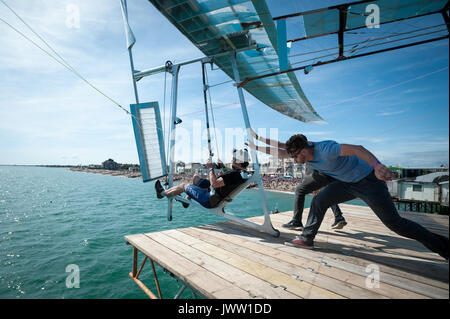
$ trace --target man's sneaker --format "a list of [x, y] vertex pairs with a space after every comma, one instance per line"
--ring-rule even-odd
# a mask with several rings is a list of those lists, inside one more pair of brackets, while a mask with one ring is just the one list
[[343, 219], [338, 219], [332, 224], [331, 228], [334, 229], [342, 229], [346, 224], [347, 226], [347, 222], [342, 218]]
[[293, 229], [303, 230], [303, 226], [302, 222], [299, 222], [295, 220], [291, 220], [291, 221], [287, 223], [282, 225], [282, 227], [286, 228]]
[[188, 208], [190, 204], [183, 202], [181, 202], [183, 207], [186, 208]]
[[314, 247], [314, 245], [312, 241], [308, 241], [306, 240], [302, 237], [297, 237], [291, 242], [295, 245], [293, 246], [297, 246], [308, 249], [313, 249]]
[[164, 190], [164, 188], [162, 186], [160, 181], [158, 179], [155, 183], [155, 188], [158, 200], [159, 199], [160, 199], [164, 197], [162, 194], [162, 193]]

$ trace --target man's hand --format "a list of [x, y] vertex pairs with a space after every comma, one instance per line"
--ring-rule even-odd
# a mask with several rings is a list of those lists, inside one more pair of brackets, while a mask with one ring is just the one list
[[319, 190], [314, 190], [313, 193], [314, 197], [315, 196], [321, 191]]
[[258, 135], [256, 133], [253, 129], [254, 128], [250, 128], [250, 132], [252, 136], [256, 139], [258, 139]]
[[385, 181], [391, 181], [393, 177], [391, 170], [384, 165], [380, 163], [379, 163], [375, 166], [374, 170], [375, 176], [379, 179]]
[[256, 150], [256, 145], [252, 142], [250, 140], [244, 144], [246, 145], [250, 148]]
[[207, 169], [209, 169], [213, 168], [213, 164], [211, 160], [212, 159], [208, 159], [208, 160], [205, 165]]

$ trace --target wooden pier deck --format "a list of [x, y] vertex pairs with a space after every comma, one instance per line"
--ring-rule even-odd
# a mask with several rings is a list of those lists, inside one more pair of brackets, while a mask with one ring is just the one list
[[[300, 231], [283, 229], [280, 225], [290, 220], [292, 211], [271, 215], [273, 224], [281, 233], [279, 238], [238, 226], [229, 221], [208, 225], [125, 236], [125, 240], [135, 248], [135, 254], [139, 251], [208, 298], [270, 298], [334, 298], [369, 299], [390, 298], [449, 299], [449, 265], [438, 255], [430, 252], [420, 243], [400, 236], [387, 229], [369, 208], [342, 204], [341, 208], [348, 224], [343, 230], [332, 230], [333, 214], [328, 212], [316, 238], [314, 251], [287, 245]], [[402, 216], [415, 221], [432, 231], [449, 237], [449, 216], [407, 212], [400, 212]], [[248, 219], [261, 223], [263, 216]], [[309, 212], [305, 208], [304, 221]], [[139, 274], [135, 264], [133, 272]]]

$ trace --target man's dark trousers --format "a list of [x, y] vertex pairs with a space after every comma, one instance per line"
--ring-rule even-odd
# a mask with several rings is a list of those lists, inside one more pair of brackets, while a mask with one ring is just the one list
[[420, 242], [430, 250], [439, 254], [444, 257], [448, 258], [449, 239], [443, 236], [431, 232], [419, 224], [410, 220], [401, 217], [398, 212], [393, 202], [388, 190], [385, 182], [378, 179], [372, 171], [369, 175], [358, 182], [354, 183], [347, 183], [336, 180], [324, 188], [319, 194], [315, 196], [312, 202], [306, 226], [304, 228], [302, 236], [305, 241], [312, 242], [319, 229], [324, 217], [326, 211], [330, 206], [357, 198], [362, 199], [374, 212], [384, 225], [394, 232], [402, 236], [416, 240]]
[[[293, 219], [297, 222], [301, 223], [304, 206], [305, 198], [306, 195], [311, 193], [316, 190], [318, 190], [327, 185], [337, 180], [320, 172], [316, 170], [313, 170], [312, 174], [306, 176], [300, 184], [296, 187], [295, 191], [294, 214]], [[331, 206], [334, 215], [336, 220], [342, 219], [342, 212], [337, 204]]]

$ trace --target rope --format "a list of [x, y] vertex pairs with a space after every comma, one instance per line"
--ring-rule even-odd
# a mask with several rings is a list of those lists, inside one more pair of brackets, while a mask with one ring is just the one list
[[99, 89], [85, 78], [77, 71], [44, 39], [28, 24], [10, 7], [2, 0], [0, 0], [8, 9], [12, 11], [17, 18], [26, 25], [28, 29], [40, 39], [58, 58], [57, 58], [52, 54], [33, 40], [6, 21], [0, 17], [0, 20], [8, 26], [17, 33], [30, 42], [46, 54], [55, 61], [71, 72], [99, 93], [109, 100], [114, 104], [124, 111], [129, 115], [135, 118], [137, 124], [142, 130], [139, 120], [124, 107], [119, 103]]
[[213, 122], [214, 136], [215, 141], [216, 145], [217, 158], [220, 159], [219, 147], [218, 145], [216, 127], [215, 120], [212, 103], [209, 83], [208, 74], [205, 67], [205, 71], [206, 83], [208, 87], [209, 106], [210, 106], [212, 122]]

